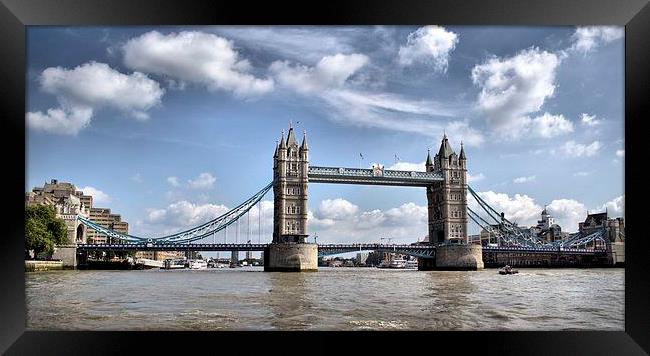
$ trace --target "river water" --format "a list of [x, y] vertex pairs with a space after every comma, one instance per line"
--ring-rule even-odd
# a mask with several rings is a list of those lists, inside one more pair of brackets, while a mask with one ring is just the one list
[[319, 268], [319, 272], [303, 273], [267, 273], [260, 266], [234, 269], [114, 271], [61, 271], [26, 273], [27, 325], [28, 330], [576, 330], [624, 330], [624, 269], [520, 269], [517, 275], [499, 275], [496, 269], [468, 272], [397, 270], [370, 268]]

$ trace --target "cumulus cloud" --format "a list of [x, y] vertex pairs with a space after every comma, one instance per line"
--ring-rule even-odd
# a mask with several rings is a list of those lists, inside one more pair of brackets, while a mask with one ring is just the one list
[[100, 203], [98, 204], [106, 203], [110, 203], [111, 199], [109, 195], [102, 191], [96, 188], [89, 186], [87, 186], [80, 189], [84, 194], [85, 195], [89, 195], [93, 197], [93, 204]]
[[[493, 57], [474, 67], [471, 76], [474, 84], [481, 88], [476, 105], [485, 115], [488, 125], [496, 132], [503, 133], [510, 136], [515, 136], [531, 124], [531, 120], [526, 115], [540, 110], [546, 99], [553, 96], [556, 87], [555, 83], [556, 71], [561, 59], [555, 54], [533, 47], [522, 51], [512, 57], [505, 58]], [[562, 117], [546, 114], [538, 119], [538, 124], [543, 126], [550, 124], [554, 129], [547, 132], [566, 131], [569, 126]]]
[[200, 205], [183, 200], [169, 204], [166, 208], [160, 209], [149, 209], [147, 216], [148, 223], [164, 224], [174, 226], [196, 226], [201, 224], [223, 214], [229, 210], [226, 206], [222, 205], [206, 204]]
[[603, 204], [602, 209], [607, 209], [608, 214], [613, 217], [620, 217], [618, 216], [624, 217], [625, 213], [625, 194]]
[[572, 199], [555, 199], [547, 206], [547, 210], [551, 216], [555, 218], [557, 223], [561, 226], [562, 230], [568, 232], [574, 232], [578, 231], [578, 226], [579, 222], [583, 222], [585, 219], [587, 214], [587, 210], [584, 204]]
[[40, 88], [45, 92], [56, 96], [62, 108], [52, 108], [45, 113], [39, 112], [28, 112], [26, 116], [28, 124], [33, 128], [53, 133], [74, 135], [89, 124], [95, 110], [105, 107], [116, 109], [138, 120], [145, 120], [149, 118], [148, 110], [159, 104], [164, 93], [164, 89], [160, 88], [159, 84], [142, 73], [123, 74], [113, 69], [106, 64], [92, 61], [70, 69], [59, 67], [51, 67], [44, 70], [39, 77]]
[[235, 50], [232, 42], [216, 35], [197, 31], [185, 31], [164, 35], [156, 31], [151, 31], [140, 36], [129, 40], [123, 47], [125, 65], [130, 68], [150, 73], [161, 75], [184, 82], [189, 82], [204, 85], [210, 90], [223, 90], [232, 92], [238, 96], [246, 96], [262, 94], [273, 90], [274, 84], [273, 79], [260, 79], [249, 73], [252, 67], [249, 61], [241, 58], [239, 53]]
[[570, 49], [580, 52], [584, 54], [595, 50], [597, 47], [619, 39], [624, 36], [624, 28], [615, 26], [592, 26], [590, 27], [578, 27], [571, 38], [573, 43]]
[[324, 57], [313, 67], [306, 66], [299, 64], [293, 65], [287, 61], [275, 61], [270, 65], [269, 70], [280, 84], [286, 86], [303, 93], [310, 93], [322, 90], [342, 87], [345, 81], [362, 67], [368, 63], [368, 57], [362, 54], [339, 54]]
[[343, 219], [350, 216], [355, 215], [358, 211], [358, 206], [355, 205], [344, 199], [338, 198], [336, 199], [327, 199], [322, 201], [319, 207], [317, 214], [319, 218], [323, 218], [335, 220]]
[[565, 119], [563, 115], [552, 115], [548, 113], [544, 113], [544, 114], [528, 121], [529, 125], [524, 131], [529, 131], [531, 135], [544, 138], [549, 138], [569, 133], [574, 131], [573, 123]]
[[89, 125], [93, 114], [93, 109], [86, 107], [72, 107], [67, 109], [62, 109], [56, 108], [48, 109], [45, 114], [40, 111], [34, 112], [28, 112], [26, 115], [27, 122], [29, 127], [34, 129], [57, 134], [75, 135], [84, 128]]
[[409, 243], [421, 240], [427, 233], [427, 207], [410, 202], [384, 211], [377, 209], [361, 212], [358, 206], [344, 199], [338, 198], [323, 200], [317, 211], [308, 213], [308, 228], [311, 234], [318, 233], [320, 242], [327, 243], [354, 242], [379, 242], [379, 237], [391, 237], [393, 243]]
[[166, 179], [168, 183], [174, 187], [176, 187], [180, 186], [180, 183], [178, 178], [174, 176], [171, 176]]
[[571, 157], [591, 157], [597, 154], [599, 150], [602, 146], [599, 141], [595, 141], [590, 144], [580, 144], [572, 140], [565, 143], [561, 148], [561, 153], [566, 156]]
[[616, 156], [622, 158], [625, 156], [625, 150], [623, 149], [619, 150], [616, 150]]
[[[512, 197], [504, 193], [498, 193], [490, 191], [476, 193], [489, 205], [499, 212], [503, 212], [508, 220], [519, 224], [519, 226], [529, 226], [536, 223], [536, 220], [543, 208], [536, 204], [533, 198], [526, 195], [516, 194]], [[471, 209], [477, 212], [483, 211], [474, 198], [468, 195], [468, 204]], [[486, 216], [483, 214], [479, 213], [479, 215]]]
[[599, 124], [600, 124], [600, 120], [597, 120], [595, 115], [589, 115], [585, 113], [582, 113], [580, 117], [580, 120], [583, 125], [588, 126], [595, 126]]
[[398, 63], [403, 66], [409, 66], [415, 63], [419, 63], [431, 66], [435, 71], [444, 72], [447, 70], [450, 53], [453, 51], [458, 41], [458, 36], [455, 32], [447, 31], [444, 27], [436, 26], [425, 26], [409, 34], [406, 45], [400, 47], [398, 55]]
[[209, 173], [205, 172], [199, 175], [196, 179], [192, 179], [188, 180], [189, 187], [193, 189], [208, 189], [212, 188], [214, 183], [217, 179]]

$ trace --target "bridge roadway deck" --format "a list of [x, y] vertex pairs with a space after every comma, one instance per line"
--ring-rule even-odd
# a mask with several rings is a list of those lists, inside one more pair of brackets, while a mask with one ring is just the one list
[[[193, 251], [263, 251], [268, 244], [191, 244], [156, 243], [154, 244], [130, 244], [80, 244], [76, 245], [77, 249], [81, 251], [180, 251], [188, 250]], [[319, 255], [325, 255], [361, 251], [378, 251], [403, 253], [420, 256], [425, 258], [434, 256], [435, 250], [435, 246], [423, 244], [414, 245], [408, 244], [318, 244]], [[512, 252], [552, 254], [570, 254], [593, 255], [606, 254], [607, 250], [579, 249], [537, 248], [515, 247], [483, 247], [483, 252]]]

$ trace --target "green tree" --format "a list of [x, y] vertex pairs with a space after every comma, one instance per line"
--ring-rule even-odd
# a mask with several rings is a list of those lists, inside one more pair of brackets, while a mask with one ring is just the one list
[[52, 206], [47, 206], [38, 205], [34, 206], [27, 206], [25, 212], [25, 251], [34, 250], [35, 255], [43, 252], [49, 255], [53, 253], [54, 245], [65, 244], [67, 241], [67, 228], [64, 221], [56, 216], [56, 212]]

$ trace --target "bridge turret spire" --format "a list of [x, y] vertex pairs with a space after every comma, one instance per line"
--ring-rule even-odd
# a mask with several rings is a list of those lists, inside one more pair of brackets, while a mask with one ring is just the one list
[[464, 148], [463, 142], [461, 140], [461, 147], [459, 159], [462, 160], [466, 160], [466, 158]]
[[289, 147], [290, 146], [297, 146], [297, 143], [295, 138], [294, 131], [292, 126], [290, 126], [288, 133], [286, 145]]
[[275, 151], [273, 157], [273, 158], [277, 158], [278, 156], [278, 148], [279, 144], [277, 140], [276, 141]]
[[301, 146], [301, 150], [308, 150], [307, 139], [306, 134], [306, 130], [304, 130], [303, 134], [303, 138]]
[[430, 149], [427, 149], [427, 157], [425, 165], [425, 167], [433, 166], [433, 163], [430, 154]]
[[449, 157], [450, 155], [454, 153], [454, 152], [450, 145], [449, 144], [448, 139], [445, 132], [442, 140], [438, 155], [439, 155], [440, 159], [445, 159]]
[[282, 134], [280, 142], [280, 144], [279, 148], [282, 149], [286, 149], [287, 147], [284, 135], [284, 130], [282, 130]]

